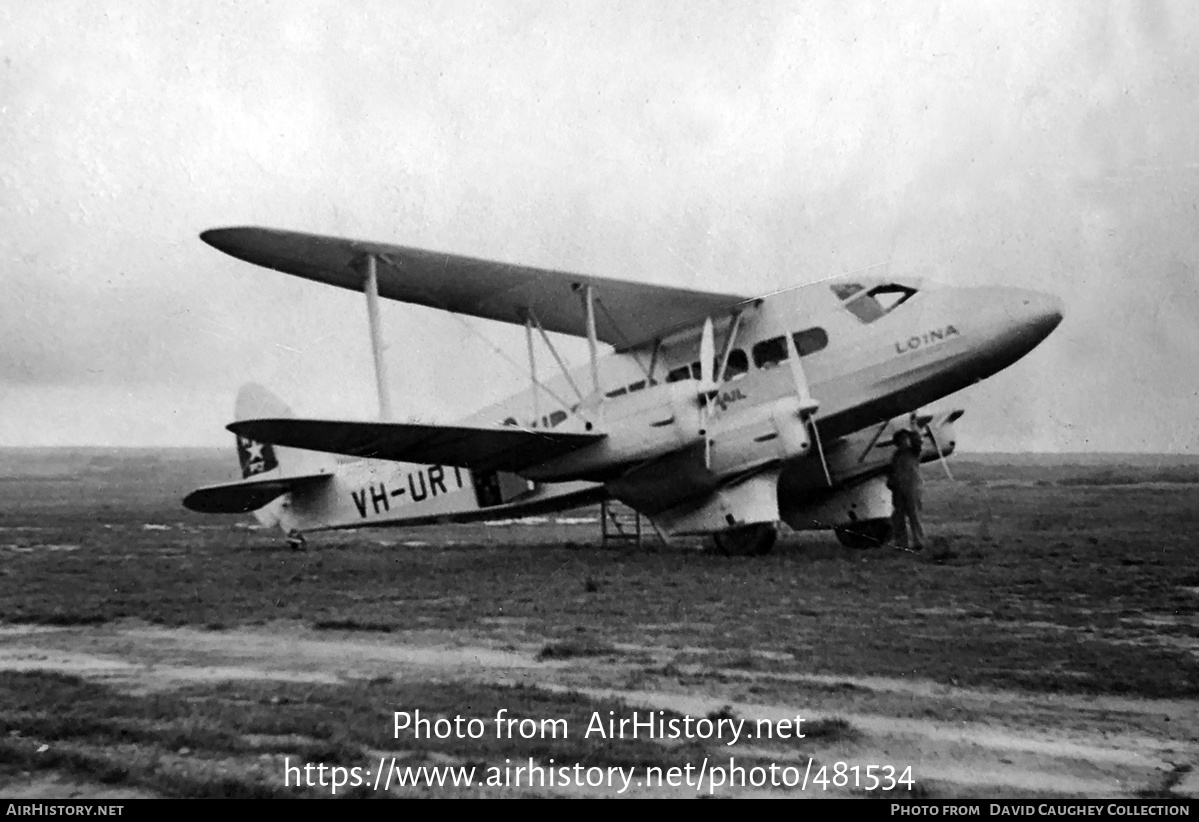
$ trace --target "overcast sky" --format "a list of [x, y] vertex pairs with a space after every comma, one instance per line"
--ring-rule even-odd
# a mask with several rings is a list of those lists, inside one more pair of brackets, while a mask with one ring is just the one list
[[[349, 236], [686, 287], [763, 292], [877, 264], [959, 285], [1002, 283], [1051, 290], [1065, 299], [1065, 322], [1034, 353], [991, 380], [943, 402], [968, 409], [958, 428], [962, 450], [1199, 452], [1199, 137], [1199, 13], [1192, 2], [1069, 0], [876, 3], [358, 2], [3, 2], [0, 24], [0, 444], [195, 445], [226, 444], [234, 394], [243, 381], [261, 381], [309, 416], [366, 418], [376, 409], [362, 297], [240, 263], [197, 240], [206, 227], [250, 224]], [[524, 330], [389, 302], [383, 306], [394, 407], [398, 415], [447, 421], [522, 387]]]

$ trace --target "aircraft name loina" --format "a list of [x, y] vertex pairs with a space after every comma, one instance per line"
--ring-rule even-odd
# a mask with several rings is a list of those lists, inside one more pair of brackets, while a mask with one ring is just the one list
[[951, 324], [942, 329], [936, 329], [926, 332], [920, 336], [913, 336], [902, 342], [894, 342], [895, 350], [898, 355], [943, 342], [953, 336], [957, 336], [961, 333]]

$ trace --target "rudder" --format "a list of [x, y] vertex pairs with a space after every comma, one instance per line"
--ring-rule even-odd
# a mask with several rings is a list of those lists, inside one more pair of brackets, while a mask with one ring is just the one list
[[[276, 471], [282, 476], [311, 473], [331, 469], [336, 460], [328, 455], [315, 452], [277, 446], [235, 435], [238, 459], [243, 478], [248, 478]], [[239, 389], [234, 404], [234, 421], [273, 418], [289, 418], [294, 416], [292, 410], [285, 402], [261, 385], [248, 382]]]
[[[293, 417], [291, 409], [280, 399], [262, 386], [255, 383], [247, 383], [240, 388], [236, 397], [234, 409], [234, 420], [241, 420], [270, 417]], [[238, 458], [243, 478], [247, 478], [272, 471], [279, 467], [279, 462], [274, 446], [268, 443], [260, 443], [235, 434], [236, 438]]]

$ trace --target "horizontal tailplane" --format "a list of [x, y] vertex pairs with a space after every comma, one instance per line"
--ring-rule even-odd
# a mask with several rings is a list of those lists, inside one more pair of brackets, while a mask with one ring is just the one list
[[193, 491], [183, 501], [184, 507], [200, 513], [239, 514], [258, 510], [286, 492], [327, 482], [333, 477], [332, 473], [319, 473], [284, 478], [250, 479], [237, 482], [208, 486]]

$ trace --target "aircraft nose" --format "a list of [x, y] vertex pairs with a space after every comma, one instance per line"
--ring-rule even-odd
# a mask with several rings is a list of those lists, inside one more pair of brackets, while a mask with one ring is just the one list
[[1038, 342], [1048, 336], [1062, 321], [1064, 308], [1062, 300], [1055, 295], [1038, 291], [1022, 290], [1016, 295], [1020, 305], [1018, 310], [1019, 320], [1025, 332], [1036, 338]]
[[988, 331], [983, 333], [988, 342], [982, 347], [986, 358], [1004, 362], [1003, 367], [1021, 358], [1042, 342], [1061, 322], [1063, 315], [1063, 301], [1051, 294], [1025, 289], [998, 287], [980, 293], [981, 302], [978, 307], [980, 322]]

